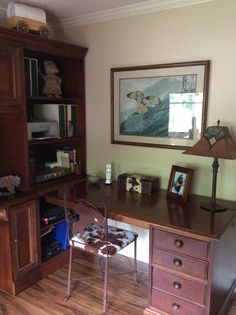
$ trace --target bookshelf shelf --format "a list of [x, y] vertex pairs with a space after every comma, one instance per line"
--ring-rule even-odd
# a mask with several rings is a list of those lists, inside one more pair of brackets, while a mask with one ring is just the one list
[[74, 145], [74, 143], [79, 143], [80, 139], [80, 137], [75, 137], [77, 138], [71, 138], [61, 139], [63, 138], [58, 139], [56, 138], [52, 139], [38, 140], [34, 140], [28, 141], [28, 145], [31, 146], [44, 146], [46, 144], [59, 144], [65, 146], [69, 144]]
[[63, 186], [68, 184], [69, 181], [70, 183], [71, 184], [76, 183], [76, 184], [81, 181], [83, 181], [85, 180], [84, 176], [82, 176], [74, 174], [72, 174], [56, 179], [52, 179], [52, 180], [41, 183], [32, 183], [31, 185], [31, 189], [34, 191], [39, 191], [39, 190], [43, 192], [51, 191], [53, 186], [54, 187]]
[[49, 104], [47, 103], [56, 104], [76, 104], [81, 106], [85, 104], [81, 98], [68, 98], [64, 97], [56, 98], [52, 98], [41, 96], [26, 96], [27, 103], [30, 104]]

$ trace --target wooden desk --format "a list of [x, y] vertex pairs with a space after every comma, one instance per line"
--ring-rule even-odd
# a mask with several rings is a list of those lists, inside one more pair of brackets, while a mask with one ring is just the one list
[[[236, 211], [229, 211], [218, 213], [214, 215], [207, 211], [200, 209], [200, 204], [209, 201], [209, 197], [198, 196], [194, 195], [189, 197], [189, 202], [185, 204], [166, 198], [166, 190], [160, 189], [158, 192], [151, 195], [126, 192], [127, 191], [118, 191], [116, 181], [109, 185], [105, 185], [104, 181], [100, 181], [99, 185], [90, 185], [84, 182], [71, 186], [69, 191], [68, 206], [73, 207], [78, 197], [86, 199], [96, 204], [98, 207], [102, 205], [102, 198], [105, 191], [109, 194], [108, 216], [112, 219], [148, 229], [151, 224], [156, 224], [188, 231], [215, 239], [220, 238], [228, 226], [233, 221], [236, 216]], [[45, 194], [47, 201], [56, 204], [63, 206], [63, 190], [59, 190]], [[236, 210], [236, 202], [222, 201], [228, 207]]]
[[[150, 229], [150, 265], [148, 306], [143, 314], [214, 315], [226, 314], [227, 303], [236, 286], [236, 253], [235, 249], [236, 233], [236, 208], [236, 202], [220, 201], [232, 210], [214, 214], [200, 208], [200, 204], [209, 201], [209, 198], [198, 196], [190, 196], [188, 203], [184, 204], [166, 198], [166, 190], [161, 190], [151, 195], [132, 193], [118, 190], [115, 182], [108, 186], [101, 182], [97, 185], [88, 185], [85, 181], [70, 188], [68, 199], [68, 207], [74, 207], [78, 198], [84, 198], [97, 205], [98, 207], [102, 205], [102, 196], [105, 191], [109, 195], [108, 216], [112, 219], [145, 228]], [[63, 205], [63, 191], [60, 190], [46, 194], [47, 201], [54, 204]]]

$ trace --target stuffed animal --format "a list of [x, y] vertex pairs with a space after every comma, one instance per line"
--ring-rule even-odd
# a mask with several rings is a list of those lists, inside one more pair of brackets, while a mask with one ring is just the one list
[[42, 78], [45, 82], [43, 88], [43, 94], [48, 96], [49, 97], [60, 97], [62, 94], [61, 87], [60, 87], [62, 80], [57, 74], [59, 73], [59, 71], [54, 62], [55, 61], [44, 61], [45, 74], [42, 73], [42, 71], [39, 71], [39, 73]]

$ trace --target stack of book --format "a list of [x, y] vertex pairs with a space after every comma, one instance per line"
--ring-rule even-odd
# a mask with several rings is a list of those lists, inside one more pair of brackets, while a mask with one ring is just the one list
[[80, 167], [80, 160], [77, 159], [77, 153], [76, 149], [69, 147], [64, 147], [66, 148], [58, 149], [57, 152], [57, 162], [60, 167], [66, 168], [70, 169], [71, 173], [75, 173], [79, 176], [81, 172]]

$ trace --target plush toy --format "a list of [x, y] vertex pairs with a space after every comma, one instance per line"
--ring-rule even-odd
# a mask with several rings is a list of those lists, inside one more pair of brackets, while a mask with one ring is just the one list
[[2, 177], [0, 179], [0, 196], [5, 196], [10, 195], [15, 193], [17, 189], [21, 182], [21, 178], [19, 176], [9, 175], [8, 176]]
[[44, 61], [45, 74], [42, 73], [42, 71], [39, 71], [39, 73], [42, 78], [45, 82], [43, 88], [43, 94], [48, 96], [49, 97], [60, 97], [62, 94], [61, 87], [60, 87], [62, 80], [57, 74], [60, 72], [53, 61]]

